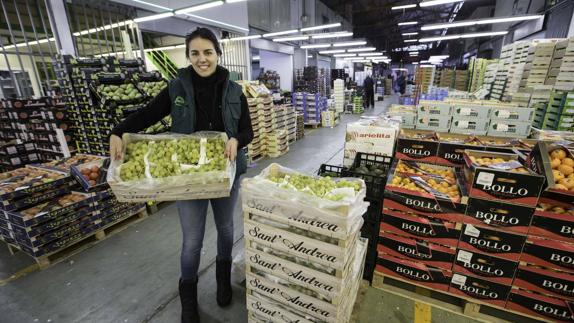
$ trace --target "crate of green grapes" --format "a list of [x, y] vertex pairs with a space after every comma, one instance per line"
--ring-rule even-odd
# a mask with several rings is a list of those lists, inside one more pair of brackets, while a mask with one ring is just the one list
[[122, 159], [112, 162], [107, 176], [108, 183], [119, 201], [124, 202], [165, 201], [218, 198], [229, 196], [235, 173], [235, 163], [230, 162], [224, 155], [225, 146], [228, 138], [225, 133], [217, 132], [198, 132], [190, 135], [176, 134], [146, 135], [125, 133], [123, 137], [124, 147]]

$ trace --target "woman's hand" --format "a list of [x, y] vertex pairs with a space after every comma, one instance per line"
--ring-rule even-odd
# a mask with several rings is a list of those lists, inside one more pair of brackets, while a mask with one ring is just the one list
[[230, 161], [235, 161], [237, 155], [238, 143], [237, 139], [233, 138], [230, 138], [227, 143], [226, 145], [225, 152], [225, 156], [229, 158]]
[[112, 160], [119, 160], [122, 158], [123, 144], [122, 139], [116, 135], [111, 135], [110, 138], [110, 156]]

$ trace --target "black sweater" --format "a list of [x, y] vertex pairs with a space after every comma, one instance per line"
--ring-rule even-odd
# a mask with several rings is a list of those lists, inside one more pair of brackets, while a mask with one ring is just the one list
[[[228, 78], [229, 72], [223, 67], [217, 66], [216, 72], [212, 75], [208, 77], [201, 77], [190, 66], [194, 89], [196, 108], [197, 109], [196, 118], [195, 131], [225, 131], [222, 112], [220, 107], [222, 97], [223, 87]], [[171, 113], [171, 102], [167, 86], [150, 102], [148, 106], [130, 115], [113, 129], [112, 134], [116, 135], [120, 137], [125, 133], [136, 133], [153, 125]], [[248, 105], [246, 98], [242, 93], [241, 98], [241, 113], [239, 124], [237, 137], [238, 143], [238, 148], [242, 148], [248, 145], [253, 139], [253, 132]]]

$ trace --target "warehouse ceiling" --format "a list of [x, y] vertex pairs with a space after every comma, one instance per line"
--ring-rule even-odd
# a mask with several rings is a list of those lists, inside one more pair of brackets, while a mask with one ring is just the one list
[[[417, 3], [421, 1], [407, 0], [323, 0], [321, 1], [353, 24], [354, 37], [365, 38], [379, 50], [385, 50], [389, 54], [393, 61], [411, 62], [426, 59], [431, 55], [437, 55], [445, 52], [448, 45], [456, 42], [427, 43], [431, 48], [425, 51], [421, 51], [419, 57], [409, 57], [407, 52], [398, 52], [393, 49], [416, 45], [416, 42], [406, 43], [405, 39], [415, 39], [428, 36], [439, 35], [445, 30], [421, 31], [421, 25], [446, 22], [453, 17], [455, 21], [468, 19], [478, 7], [490, 6], [494, 7], [496, 0], [469, 0], [462, 2], [439, 5], [424, 8], [418, 7], [414, 9], [392, 10], [390, 7]], [[418, 25], [398, 26], [398, 22], [417, 21]], [[419, 32], [417, 36], [403, 36], [402, 33]], [[493, 10], [486, 10], [491, 15], [485, 16], [476, 16], [471, 18], [485, 18], [492, 15]]]

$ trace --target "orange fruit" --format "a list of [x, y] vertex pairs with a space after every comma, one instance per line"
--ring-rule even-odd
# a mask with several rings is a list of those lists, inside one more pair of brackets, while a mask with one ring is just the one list
[[567, 157], [562, 160], [562, 164], [574, 167], [574, 159]]
[[555, 159], [552, 159], [551, 163], [552, 169], [557, 169], [561, 164], [561, 160], [557, 158], [553, 158]]
[[563, 173], [558, 170], [552, 170], [555, 181], [558, 182], [559, 180], [564, 178], [565, 177]]
[[561, 160], [565, 158], [566, 158], [567, 155], [565, 151], [561, 149], [557, 149], [551, 152], [551, 157], [554, 158], [552, 159], [557, 158]]
[[564, 178], [560, 180], [559, 183], [560, 184], [564, 186], [569, 189], [572, 189], [570, 188], [574, 187], [574, 181], [570, 179], [566, 178]]
[[574, 168], [571, 166], [563, 164], [558, 167], [558, 170], [564, 174], [564, 176], [567, 176], [573, 173], [574, 173]]
[[560, 190], [568, 190], [566, 187], [561, 184], [555, 184], [555, 187], [553, 188]]

